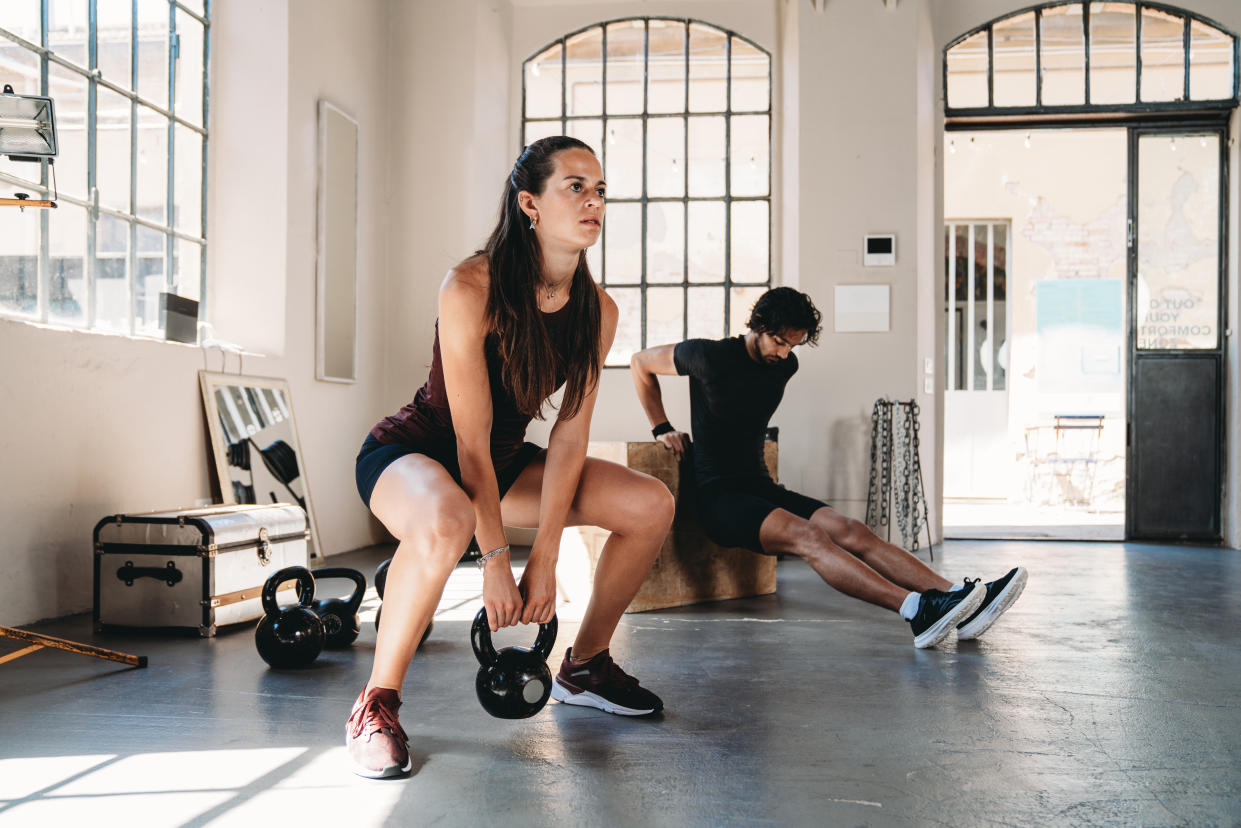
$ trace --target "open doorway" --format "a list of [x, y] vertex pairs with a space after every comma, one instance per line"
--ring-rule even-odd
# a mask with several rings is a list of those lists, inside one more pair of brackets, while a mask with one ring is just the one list
[[1125, 533], [1126, 475], [1126, 307], [1128, 170], [1127, 129], [1073, 129], [952, 131], [945, 136], [946, 342], [944, 528], [946, 537], [1026, 537], [1122, 540]]

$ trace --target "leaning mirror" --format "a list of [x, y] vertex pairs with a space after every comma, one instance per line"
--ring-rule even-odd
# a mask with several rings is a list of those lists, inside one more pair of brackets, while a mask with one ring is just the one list
[[295, 422], [291, 398], [286, 380], [199, 371], [200, 383], [213, 463], [213, 483], [217, 502], [265, 504], [277, 502], [296, 503], [305, 510], [311, 534], [310, 555], [316, 561], [322, 557], [302, 452]]
[[319, 102], [319, 156], [316, 318], [316, 376], [320, 381], [353, 382], [356, 378], [356, 320], [358, 123], [325, 100]]

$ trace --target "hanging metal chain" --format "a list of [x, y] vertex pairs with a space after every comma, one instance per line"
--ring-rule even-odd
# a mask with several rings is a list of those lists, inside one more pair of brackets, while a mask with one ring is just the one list
[[912, 471], [911, 448], [911, 438], [909, 417], [910, 413], [906, 405], [898, 402], [894, 428], [898, 462], [899, 489], [896, 493], [897, 500], [896, 511], [903, 547], [909, 547], [910, 502], [911, 496], [910, 476]]
[[899, 491], [900, 482], [904, 475], [903, 464], [902, 437], [900, 429], [900, 408], [894, 405], [892, 421], [892, 476], [895, 486], [890, 491], [890, 498], [893, 515], [893, 521], [904, 534], [906, 530], [903, 525], [905, 516], [900, 502]]
[[875, 402], [872, 412], [871, 433], [871, 463], [868, 490], [866, 522], [876, 532], [882, 527], [890, 527], [890, 506], [892, 465], [892, 404], [889, 400], [880, 399]]
[[878, 513], [880, 496], [878, 476], [879, 472], [879, 458], [880, 448], [879, 441], [880, 401], [876, 401], [872, 409], [870, 447], [870, 461], [866, 515], [866, 523], [873, 530], [878, 528]]
[[922, 444], [918, 435], [920, 409], [916, 400], [910, 400], [910, 410], [912, 419], [913, 466], [917, 474], [911, 474], [913, 489], [913, 544], [911, 551], [918, 552], [918, 530], [925, 525], [927, 532], [927, 551], [931, 551], [931, 560], [934, 560], [934, 551], [931, 542], [931, 512], [927, 505], [926, 485], [922, 481]]
[[916, 551], [918, 547], [918, 508], [921, 498], [921, 494], [916, 473], [918, 457], [914, 444], [914, 436], [916, 429], [916, 403], [912, 400], [902, 406], [904, 413], [904, 439], [906, 476], [903, 482], [905, 504], [911, 527], [911, 550]]
[[879, 407], [879, 526], [891, 526], [892, 520], [889, 512], [892, 489], [892, 408], [886, 400], [881, 400], [875, 404]]
[[[866, 524], [876, 531], [885, 526], [890, 531], [893, 520], [898, 524], [903, 546], [916, 553], [920, 545], [919, 536], [925, 527], [930, 545], [929, 512], [920, 460], [920, 408], [915, 400], [899, 401], [880, 399], [873, 405], [871, 421], [871, 445], [866, 516]], [[899, 490], [894, 486], [893, 476], [899, 479]]]

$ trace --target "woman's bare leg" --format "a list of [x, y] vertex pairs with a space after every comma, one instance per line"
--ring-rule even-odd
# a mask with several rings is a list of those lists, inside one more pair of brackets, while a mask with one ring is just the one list
[[470, 499], [440, 464], [426, 456], [414, 454], [400, 457], [385, 469], [374, 488], [369, 505], [372, 511], [399, 541], [385, 583], [383, 623], [378, 633], [371, 676], [367, 686], [399, 690], [413, 655], [438, 603], [449, 576], [474, 534], [475, 517]]
[[[655, 478], [614, 463], [587, 457], [567, 520], [568, 526], [587, 525], [596, 526], [612, 532], [603, 548], [594, 578], [594, 588], [573, 646], [574, 658], [589, 658], [607, 647], [621, 616], [644, 581], [670, 529], [675, 510], [674, 498], [666, 486]], [[526, 468], [500, 503], [505, 523], [518, 526], [537, 526], [545, 458], [539, 458]]]

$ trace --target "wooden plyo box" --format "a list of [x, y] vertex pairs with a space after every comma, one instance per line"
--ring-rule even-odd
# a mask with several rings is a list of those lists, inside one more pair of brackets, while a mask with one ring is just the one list
[[[758, 554], [745, 549], [720, 547], [707, 537], [698, 523], [695, 497], [688, 479], [685, 491], [681, 490], [681, 468], [670, 452], [657, 442], [598, 442], [590, 444], [587, 455], [608, 460], [651, 475], [664, 483], [675, 496], [677, 505], [673, 525], [645, 582], [626, 611], [637, 612], [704, 602], [775, 593], [777, 558]], [[562, 589], [572, 601], [585, 598], [603, 547], [610, 533], [597, 527], [573, 527], [565, 530], [561, 551]], [[765, 444], [765, 459], [771, 475], [776, 478], [778, 459], [777, 442], [769, 441]], [[570, 575], [567, 583], [562, 575]]]

